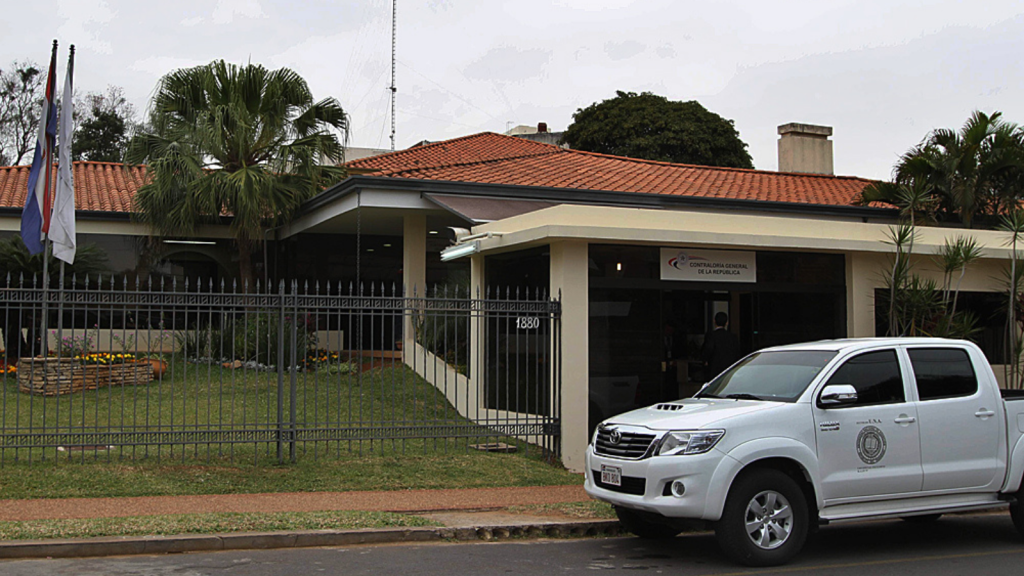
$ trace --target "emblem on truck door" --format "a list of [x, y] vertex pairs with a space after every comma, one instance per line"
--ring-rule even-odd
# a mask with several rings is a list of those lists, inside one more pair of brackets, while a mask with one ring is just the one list
[[881, 461], [885, 454], [887, 446], [885, 437], [882, 431], [878, 428], [874, 426], [865, 426], [858, 435], [857, 440], [857, 452], [859, 457], [865, 464], [872, 465]]

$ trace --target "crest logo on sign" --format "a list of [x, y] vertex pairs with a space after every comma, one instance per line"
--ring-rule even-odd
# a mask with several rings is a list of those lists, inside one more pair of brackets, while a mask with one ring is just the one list
[[669, 259], [668, 264], [675, 269], [682, 270], [686, 268], [687, 264], [691, 261], [706, 261], [706, 258], [692, 256], [684, 252], [680, 252], [674, 257]]
[[882, 431], [878, 428], [874, 426], [865, 426], [858, 435], [857, 440], [857, 452], [859, 457], [865, 464], [872, 465], [877, 463], [882, 460], [886, 452], [887, 445], [885, 437]]

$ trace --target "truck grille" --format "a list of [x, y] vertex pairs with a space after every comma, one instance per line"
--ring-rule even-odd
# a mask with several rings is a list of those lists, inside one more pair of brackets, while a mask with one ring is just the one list
[[[622, 430], [614, 427], [599, 427], [595, 447], [596, 454], [618, 458], [629, 459], [640, 459], [646, 456], [650, 447], [656, 436], [655, 434], [648, 434]], [[611, 442], [612, 433], [617, 429], [622, 438], [616, 443]]]
[[605, 483], [601, 481], [601, 472], [598, 470], [592, 470], [595, 484], [599, 487], [607, 490], [634, 495], [644, 496], [646, 487], [646, 479], [642, 477], [621, 476], [621, 486], [616, 486]]

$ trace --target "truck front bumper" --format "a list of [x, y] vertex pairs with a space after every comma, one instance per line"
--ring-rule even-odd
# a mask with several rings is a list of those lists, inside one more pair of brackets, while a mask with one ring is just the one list
[[[590, 496], [617, 506], [655, 513], [667, 517], [706, 520], [718, 520], [707, 516], [711, 513], [707, 505], [709, 494], [716, 498], [721, 491], [712, 488], [713, 475], [724, 461], [733, 461], [730, 457], [714, 448], [706, 454], [663, 456], [656, 456], [640, 460], [626, 460], [607, 457], [595, 454], [592, 446], [587, 449], [585, 490]], [[602, 465], [620, 468], [623, 481], [623, 487], [612, 487], [600, 483]], [[683, 482], [684, 491], [681, 496], [673, 495], [669, 487], [676, 480]]]

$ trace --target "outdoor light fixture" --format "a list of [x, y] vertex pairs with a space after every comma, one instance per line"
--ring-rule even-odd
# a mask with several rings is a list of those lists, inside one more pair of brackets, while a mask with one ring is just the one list
[[621, 271], [622, 269], [622, 263], [617, 263], [617, 271]]
[[187, 240], [163, 240], [163, 243], [168, 244], [200, 245], [215, 245], [218, 244], [214, 241]]
[[428, 232], [430, 233], [428, 234], [434, 235], [438, 234], [438, 231], [436, 230], [432, 230]]
[[480, 252], [480, 244], [479, 240], [471, 242], [455, 245], [444, 249], [441, 253], [441, 260], [445, 262]]
[[383, 247], [388, 248], [392, 247], [392, 244], [388, 243], [385, 243], [384, 245], [383, 243]]
[[484, 232], [471, 235], [469, 229], [454, 227], [449, 227], [454, 232], [456, 243], [441, 251], [441, 260], [445, 262], [476, 253], [480, 251], [480, 239], [484, 238], [501, 237], [504, 233], [496, 232]]

